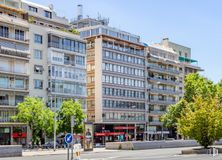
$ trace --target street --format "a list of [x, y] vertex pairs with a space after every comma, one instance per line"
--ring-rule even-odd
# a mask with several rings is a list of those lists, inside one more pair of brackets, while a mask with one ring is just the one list
[[[81, 160], [118, 160], [148, 160], [198, 160], [220, 160], [222, 159], [222, 155], [217, 156], [213, 157], [212, 155], [180, 155], [182, 149], [180, 148], [174, 148], [172, 149], [164, 149], [144, 150], [124, 151], [117, 151], [91, 152], [83, 152], [81, 155]], [[50, 155], [30, 156], [22, 157], [8, 158], [4, 158], [0, 159], [1, 160], [66, 160], [67, 158], [65, 154], [59, 154], [57, 155]]]

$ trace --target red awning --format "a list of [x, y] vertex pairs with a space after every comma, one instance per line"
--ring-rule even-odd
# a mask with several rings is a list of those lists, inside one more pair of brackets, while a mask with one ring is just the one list
[[28, 135], [24, 132], [20, 133], [16, 132], [14, 134], [13, 132], [13, 136], [12, 134], [13, 138], [26, 138], [27, 136]]
[[119, 135], [123, 135], [126, 133], [124, 132], [105, 132], [101, 133], [95, 133], [95, 136], [108, 136]]
[[125, 126], [117, 126], [113, 128], [116, 130], [132, 130], [136, 128], [133, 126], [127, 126], [129, 127]]

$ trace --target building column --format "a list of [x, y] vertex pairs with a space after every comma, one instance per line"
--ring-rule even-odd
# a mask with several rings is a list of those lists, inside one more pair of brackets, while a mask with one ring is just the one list
[[13, 126], [11, 126], [10, 129], [10, 144], [13, 145], [14, 145], [13, 138]]

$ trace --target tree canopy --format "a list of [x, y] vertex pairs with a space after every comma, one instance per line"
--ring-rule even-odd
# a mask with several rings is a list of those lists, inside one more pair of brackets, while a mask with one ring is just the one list
[[83, 131], [83, 124], [85, 117], [86, 117], [84, 113], [80, 102], [76, 102], [71, 99], [69, 100], [63, 101], [61, 108], [58, 113], [59, 120], [58, 123], [58, 128], [59, 132], [70, 132], [71, 130], [71, 116], [74, 116], [75, 118], [75, 123], [74, 132], [77, 133], [82, 133]]
[[207, 98], [203, 99], [202, 97], [198, 97], [194, 99], [194, 102], [187, 105], [186, 106], [182, 112], [182, 115], [180, 119], [178, 119], [178, 132], [184, 136], [195, 139], [200, 144], [206, 148], [214, 143], [214, 141], [219, 140], [222, 136], [222, 106], [218, 98]]
[[40, 137], [41, 132], [43, 132], [47, 135], [45, 136], [51, 136], [53, 132], [53, 117], [54, 113], [48, 108], [45, 106], [42, 99], [30, 97], [27, 97], [23, 102], [19, 103], [17, 107], [18, 109], [18, 114], [14, 117], [12, 118], [14, 119], [24, 123], [27, 123], [30, 128], [32, 132], [32, 140], [33, 144], [36, 144], [37, 140], [38, 142]]
[[193, 73], [188, 75], [185, 80], [185, 93], [183, 98], [179, 102], [174, 105], [168, 106], [167, 113], [162, 116], [161, 119], [165, 126], [169, 128], [178, 126], [178, 132], [184, 136], [196, 139], [199, 143], [205, 147], [212, 144], [216, 140], [220, 139], [222, 136], [219, 132], [222, 128], [219, 126], [222, 126], [221, 116], [222, 116], [221, 104], [222, 100], [222, 81], [217, 84], [215, 84], [210, 80], [202, 76], [197, 73]]

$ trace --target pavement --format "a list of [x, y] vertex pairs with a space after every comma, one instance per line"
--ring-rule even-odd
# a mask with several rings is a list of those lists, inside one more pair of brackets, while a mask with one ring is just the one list
[[[97, 148], [93, 150], [95, 151], [87, 152], [82, 152], [81, 155], [81, 160], [222, 160], [222, 154], [218, 155], [214, 157], [211, 155], [181, 155], [181, 150], [186, 149], [191, 149], [189, 148], [164, 148], [160, 149], [138, 150], [110, 150], [106, 150], [103, 148]], [[49, 151], [41, 151], [37, 150], [35, 151], [28, 151], [24, 152], [24, 157], [16, 157], [4, 158], [0, 158], [0, 160], [67, 160], [66, 150], [58, 150], [55, 152], [51, 150]]]
[[[67, 149], [58, 149], [55, 151], [51, 149], [47, 150], [38, 149], [34, 150], [36, 149], [32, 150], [27, 150], [23, 151], [23, 157], [36, 156], [54, 155], [66, 155], [67, 153]], [[98, 153], [103, 152], [101, 153], [108, 152], [118, 152], [118, 150], [107, 150], [104, 148], [94, 148], [94, 150], [92, 151], [83, 151], [83, 149], [81, 150], [81, 154], [87, 154]], [[70, 151], [71, 153], [71, 150]]]

